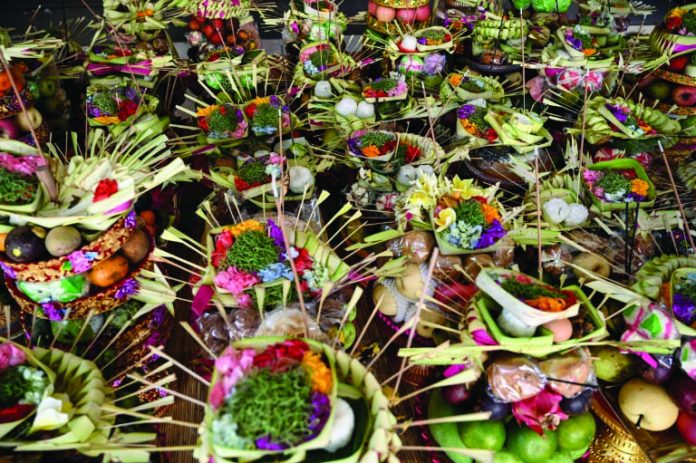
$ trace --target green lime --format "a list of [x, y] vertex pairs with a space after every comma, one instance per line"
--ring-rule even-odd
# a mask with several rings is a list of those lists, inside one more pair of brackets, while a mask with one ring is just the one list
[[559, 451], [552, 455], [550, 459], [548, 459], [546, 463], [573, 463], [574, 461], [567, 451]]
[[459, 426], [459, 430], [462, 440], [467, 448], [493, 450], [497, 451], [502, 449], [504, 445], [506, 437], [505, 426], [501, 421], [491, 420], [487, 421], [461, 422]]
[[528, 428], [518, 426], [513, 422], [507, 432], [507, 449], [512, 453], [516, 455], [525, 463], [546, 463], [549, 458], [555, 453], [557, 446], [557, 435], [555, 431], [545, 431], [543, 436]]
[[559, 447], [564, 450], [576, 450], [585, 448], [592, 440], [595, 434], [596, 428], [596, 424], [594, 418], [591, 413], [588, 412], [583, 414], [571, 417], [567, 420], [561, 422], [557, 430]]
[[591, 443], [586, 446], [582, 448], [575, 450], [565, 450], [564, 452], [568, 453], [573, 460], [574, 461], [579, 459], [585, 455], [589, 449]]
[[496, 452], [493, 463], [522, 463], [522, 461], [516, 456], [514, 454], [504, 450]]

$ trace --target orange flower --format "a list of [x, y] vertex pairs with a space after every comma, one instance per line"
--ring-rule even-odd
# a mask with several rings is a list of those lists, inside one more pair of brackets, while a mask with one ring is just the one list
[[230, 231], [234, 237], [236, 237], [248, 231], [259, 231], [263, 232], [264, 228], [262, 224], [255, 220], [246, 220], [238, 224], [231, 226], [225, 228]]
[[145, 9], [147, 10], [137, 12], [137, 18], [152, 17], [154, 14], [154, 10], [152, 9]]
[[451, 74], [449, 78], [449, 82], [452, 86], [457, 87], [462, 83], [463, 77], [461, 74]]
[[648, 124], [644, 122], [640, 121], [638, 124], [639, 126], [644, 132], [649, 134], [654, 132], [654, 129]]
[[328, 395], [331, 391], [333, 383], [331, 371], [321, 359], [318, 354], [311, 352], [306, 352], [303, 357], [302, 364], [305, 369], [310, 375], [313, 391], [320, 392]]
[[114, 116], [99, 116], [92, 119], [96, 122], [103, 125], [108, 125], [117, 124], [121, 121], [118, 117]]
[[196, 111], [196, 116], [201, 117], [207, 117], [216, 111], [220, 107], [217, 105], [212, 105], [210, 106], [198, 109], [197, 113]]
[[361, 149], [362, 154], [366, 157], [370, 158], [377, 157], [380, 155], [379, 148], [373, 145], [370, 145], [366, 147]]
[[639, 179], [633, 179], [631, 182], [631, 192], [644, 197], [648, 195], [649, 189], [649, 184], [643, 180]]
[[559, 312], [565, 309], [566, 305], [563, 299], [559, 298], [554, 298], [546, 296], [539, 296], [533, 299], [528, 299], [523, 301], [528, 305], [543, 311], [548, 312]]
[[478, 136], [478, 130], [475, 124], [471, 122], [467, 119], [460, 119], [459, 121], [464, 129], [470, 134], [474, 136]]
[[583, 52], [584, 56], [591, 56], [597, 53], [597, 50], [595, 49], [584, 49]]
[[482, 203], [481, 205], [485, 220], [487, 224], [491, 224], [495, 220], [501, 221], [501, 217], [497, 209], [491, 205]]

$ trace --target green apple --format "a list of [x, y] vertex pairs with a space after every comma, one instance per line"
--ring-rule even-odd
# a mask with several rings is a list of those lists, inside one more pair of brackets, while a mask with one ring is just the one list
[[670, 95], [671, 91], [671, 87], [669, 83], [665, 81], [659, 80], [654, 82], [648, 87], [647, 92], [648, 96], [653, 99], [659, 100], [666, 99]]
[[54, 80], [49, 78], [45, 78], [40, 81], [38, 85], [39, 93], [41, 97], [47, 97], [45, 98], [51, 97], [56, 94], [57, 86]]
[[625, 381], [634, 375], [635, 371], [635, 361], [633, 356], [623, 354], [617, 349], [607, 347], [603, 347], [593, 352], [593, 366], [597, 378], [607, 382], [616, 383], [620, 383]]
[[16, 119], [17, 123], [22, 130], [28, 132], [39, 127], [43, 121], [43, 119], [40, 113], [36, 108], [30, 108], [25, 111], [17, 114]]

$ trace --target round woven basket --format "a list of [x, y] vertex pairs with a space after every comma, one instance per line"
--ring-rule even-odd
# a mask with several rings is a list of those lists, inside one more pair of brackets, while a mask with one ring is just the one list
[[428, 0], [373, 0], [377, 5], [382, 6], [398, 9], [412, 8], [416, 8], [427, 5], [431, 2]]
[[[0, 254], [0, 261], [14, 272], [14, 278], [20, 281], [33, 282], [47, 282], [75, 275], [68, 255], [41, 262], [17, 263], [8, 259], [4, 254]], [[76, 252], [84, 253], [93, 252], [97, 254], [91, 263], [91, 267], [115, 254], [132, 234], [136, 229], [125, 226], [127, 217], [123, 217], [95, 240], [87, 244]]]
[[[92, 310], [95, 315], [107, 312], [122, 304], [127, 300], [127, 296], [123, 297], [120, 293], [121, 288], [132, 279], [136, 278], [143, 270], [152, 270], [154, 263], [153, 259], [154, 243], [153, 236], [149, 236], [150, 242], [150, 250], [149, 254], [141, 263], [124, 278], [117, 283], [109, 287], [104, 289], [98, 293], [85, 296], [66, 303], [52, 303], [57, 310], [64, 310], [71, 309], [65, 320], [85, 319]], [[34, 310], [40, 305], [30, 299], [18, 289], [14, 280], [6, 278], [5, 283], [8, 290], [23, 312], [32, 314], [36, 311], [36, 314], [39, 318], [49, 318], [40, 311]]]

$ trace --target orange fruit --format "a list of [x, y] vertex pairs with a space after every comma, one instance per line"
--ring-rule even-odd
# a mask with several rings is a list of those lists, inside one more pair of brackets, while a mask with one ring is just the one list
[[129, 265], [126, 258], [117, 254], [95, 265], [88, 274], [88, 279], [93, 285], [101, 287], [108, 287], [118, 282], [127, 276], [129, 272]]
[[156, 219], [155, 213], [153, 211], [149, 210], [145, 210], [140, 213], [139, 216], [144, 220], [146, 224], [151, 226], [155, 225]]

